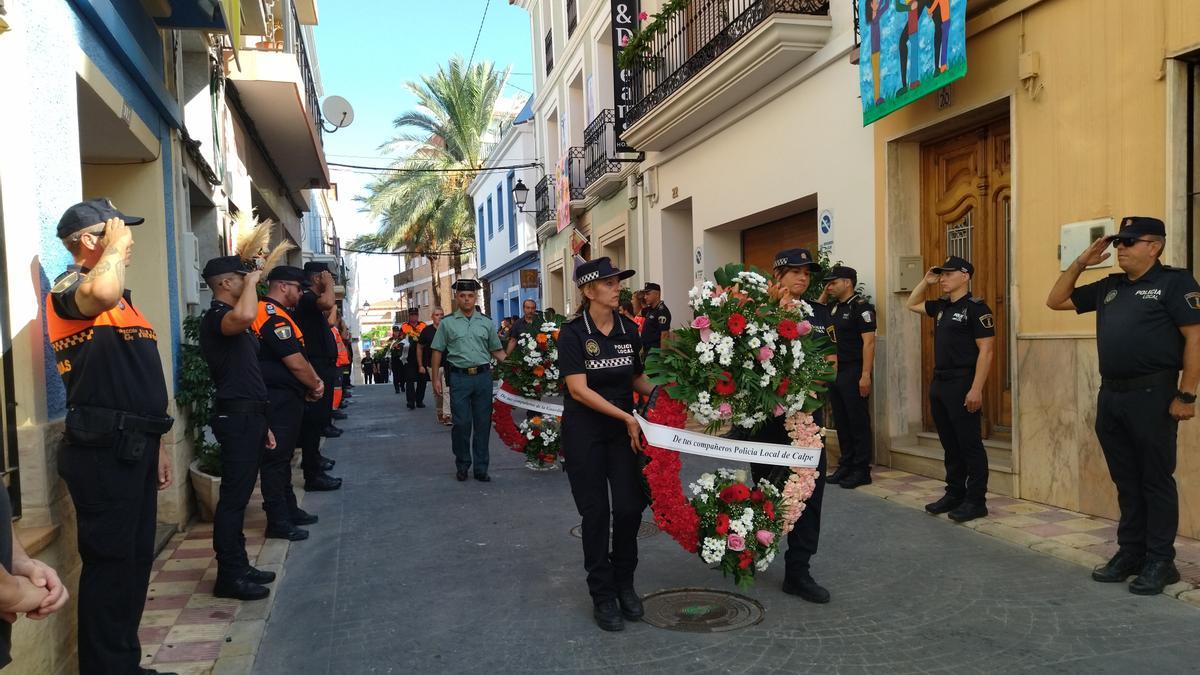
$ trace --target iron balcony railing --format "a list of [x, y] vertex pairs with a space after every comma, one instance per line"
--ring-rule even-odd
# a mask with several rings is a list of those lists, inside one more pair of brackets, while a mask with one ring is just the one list
[[567, 29], [568, 35], [568, 39], [572, 35], [577, 26], [578, 20], [578, 4], [577, 0], [566, 0]]
[[570, 147], [568, 151], [567, 164], [570, 192], [570, 197], [572, 201], [585, 199], [586, 176], [585, 165], [586, 155], [584, 147]]
[[627, 124], [634, 124], [703, 70], [773, 14], [829, 15], [829, 0], [723, 0], [719, 2], [709, 0], [692, 3], [669, 19], [666, 30], [654, 37], [640, 63], [634, 69], [633, 85], [635, 102], [626, 114]]
[[544, 41], [545, 51], [546, 72], [547, 76], [553, 71], [554, 64], [553, 39], [552, 29], [547, 31]]
[[586, 186], [590, 186], [609, 173], [620, 173], [621, 163], [617, 158], [616, 145], [617, 137], [615, 129], [615, 110], [605, 109], [589, 124], [584, 133], [585, 169]]
[[320, 103], [316, 87], [314, 74], [305, 43], [303, 29], [297, 16], [294, 5], [292, 5], [292, 12], [295, 48], [295, 54], [300, 68], [307, 108], [316, 131], [318, 140], [323, 144], [323, 121], [320, 109]]
[[551, 180], [551, 176], [548, 174], [541, 178], [536, 184], [534, 190], [534, 198], [537, 224], [538, 226], [554, 218], [554, 192]]

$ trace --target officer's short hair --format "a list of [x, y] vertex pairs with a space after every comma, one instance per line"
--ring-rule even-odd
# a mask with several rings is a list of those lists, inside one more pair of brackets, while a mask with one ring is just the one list
[[107, 224], [101, 223], [96, 225], [76, 231], [61, 239], [65, 248], [74, 256], [78, 256], [81, 250], [81, 242], [83, 234], [103, 235]]
[[1161, 244], [1161, 245], [1157, 254], [1156, 257], [1161, 257], [1165, 250], [1166, 237], [1159, 235], [1145, 235], [1148, 240], [1157, 242]]
[[220, 282], [229, 277], [236, 276], [242, 276], [234, 272], [225, 272], [227, 273], [217, 274], [209, 277], [205, 277], [205, 281], [209, 288], [214, 289]]

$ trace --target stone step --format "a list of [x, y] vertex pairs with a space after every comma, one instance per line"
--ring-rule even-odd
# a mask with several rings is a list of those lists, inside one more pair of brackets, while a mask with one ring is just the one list
[[[983, 444], [989, 459], [989, 466], [992, 471], [1000, 471], [1012, 473], [1012, 443], [997, 439], [984, 439]], [[918, 432], [917, 437], [917, 445], [934, 452], [934, 456], [940, 460], [943, 452], [940, 440], [935, 432]]]
[[[916, 443], [909, 442], [892, 445], [890, 467], [940, 480], [945, 478], [943, 451], [936, 434], [918, 434]], [[1003, 443], [999, 443], [984, 441], [989, 459], [989, 492], [1010, 496], [1014, 494], [1013, 475], [1011, 460], [1011, 448], [1005, 449]]]

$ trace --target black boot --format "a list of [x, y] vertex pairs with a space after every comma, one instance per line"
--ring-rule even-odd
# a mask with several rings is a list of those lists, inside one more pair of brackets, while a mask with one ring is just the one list
[[294, 526], [289, 523], [287, 526], [279, 527], [274, 527], [268, 526], [265, 533], [265, 537], [271, 539], [285, 539], [291, 541], [298, 541], [306, 539], [310, 536], [308, 531]]
[[871, 484], [872, 481], [869, 469], [858, 469], [851, 472], [841, 479], [840, 486], [845, 489], [854, 489], [860, 486]]
[[302, 509], [297, 508], [292, 515], [292, 521], [294, 525], [309, 525], [317, 523], [320, 519], [317, 515], [308, 513]]
[[305, 491], [309, 492], [316, 491], [331, 491], [339, 489], [342, 485], [342, 479], [332, 477], [325, 474], [321, 474], [305, 480], [304, 487]]
[[596, 604], [594, 608], [594, 618], [598, 626], [605, 631], [620, 631], [624, 629], [624, 620], [616, 599], [609, 599]]
[[1119, 550], [1105, 565], [1095, 568], [1091, 575], [1093, 580], [1103, 583], [1113, 583], [1124, 582], [1128, 577], [1139, 573], [1145, 564], [1144, 555], [1124, 550]]
[[257, 584], [265, 584], [273, 582], [276, 578], [276, 574], [270, 571], [262, 570], [251, 567], [244, 577], [247, 580]]
[[1129, 592], [1140, 595], [1156, 595], [1162, 593], [1165, 587], [1180, 581], [1180, 575], [1172, 560], [1151, 560], [1146, 562], [1139, 575], [1130, 583]]
[[215, 597], [228, 598], [246, 601], [260, 600], [269, 596], [270, 592], [266, 587], [248, 580], [244, 577], [239, 579], [231, 580], [218, 578], [214, 586], [213, 594]]
[[827, 476], [826, 480], [827, 484], [840, 484], [841, 482], [850, 472], [849, 467], [839, 466], [835, 471]]
[[956, 522], [965, 522], [987, 516], [988, 511], [984, 502], [967, 500], [962, 502], [958, 507], [949, 512], [948, 518]]
[[963, 502], [963, 498], [953, 496], [947, 493], [938, 500], [925, 506], [926, 511], [931, 514], [937, 515], [950, 512], [960, 506]]
[[633, 621], [640, 620], [644, 615], [644, 608], [640, 598], [634, 589], [630, 587], [618, 591], [618, 600], [621, 612], [625, 619]]
[[792, 595], [796, 595], [809, 602], [820, 604], [828, 603], [831, 598], [830, 593], [810, 576], [806, 575], [791, 578], [786, 576], [782, 586], [783, 592]]

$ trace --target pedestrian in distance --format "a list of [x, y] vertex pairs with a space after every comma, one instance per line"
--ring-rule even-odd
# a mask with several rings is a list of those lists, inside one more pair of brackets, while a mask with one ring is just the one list
[[409, 410], [426, 407], [424, 402], [427, 378], [422, 371], [418, 346], [421, 332], [426, 328], [426, 323], [419, 321], [419, 308], [413, 307], [408, 310], [408, 317], [405, 323], [401, 325], [402, 340], [406, 350], [403, 372], [405, 380], [406, 403]]
[[301, 464], [306, 492], [339, 490], [343, 481], [327, 474], [334, 464], [333, 460], [323, 456], [321, 451], [322, 437], [337, 438], [343, 433], [332, 422], [334, 391], [339, 385], [337, 339], [334, 335], [338, 321], [332, 274], [325, 263], [315, 261], [304, 264], [303, 272], [308, 282], [295, 308], [294, 317], [305, 338], [304, 345], [306, 357], [324, 384], [322, 399], [306, 402], [299, 440], [301, 451]]
[[587, 582], [594, 607], [592, 616], [603, 631], [622, 631], [625, 620], [639, 620], [645, 612], [633, 584], [638, 555], [637, 536], [646, 502], [638, 453], [642, 452], [641, 430], [633, 414], [633, 393], [649, 396], [654, 388], [643, 372], [640, 338], [634, 322], [619, 315], [620, 281], [634, 275], [635, 271], [615, 268], [607, 256], [576, 266], [575, 281], [583, 300], [574, 318], [566, 322], [559, 332], [557, 365], [565, 383], [561, 446], [570, 459], [566, 469], [576, 507], [582, 519], [581, 533]]
[[660, 347], [662, 334], [670, 331], [672, 320], [671, 312], [661, 298], [661, 287], [658, 283], [647, 282], [644, 287], [646, 302], [641, 314], [645, 319], [642, 328], [642, 341], [645, 351]]
[[220, 496], [213, 519], [213, 544], [218, 566], [213, 595], [244, 600], [266, 599], [270, 592], [263, 584], [273, 582], [276, 574], [251, 567], [245, 548], [243, 529], [245, 512], [256, 482], [264, 451], [275, 448], [275, 439], [268, 423], [268, 393], [259, 364], [260, 343], [250, 329], [258, 312], [257, 284], [262, 274], [261, 270], [249, 270], [238, 255], [210, 259], [201, 273], [213, 295], [212, 304], [200, 321], [199, 344], [215, 387], [212, 416], [209, 425], [221, 447], [221, 475]]
[[389, 362], [389, 368], [392, 378], [395, 393], [399, 394], [403, 391], [407, 393], [406, 381], [404, 371], [405, 366], [408, 356], [408, 344], [404, 337], [400, 324], [392, 325], [390, 340], [387, 350]]
[[457, 309], [452, 315], [443, 319], [431, 344], [432, 354], [431, 365], [435, 394], [441, 396], [443, 383], [438, 379], [444, 362], [449, 373], [446, 378], [451, 394], [452, 446], [456, 461], [456, 479], [464, 482], [470, 469], [477, 481], [489, 482], [489, 442], [493, 394], [490, 359], [502, 360], [505, 356], [502, 345], [490, 319], [479, 311], [475, 304], [480, 284], [475, 279], [460, 279], [453, 284]]
[[82, 563], [78, 596], [78, 671], [84, 675], [138, 674], [141, 655], [138, 633], [154, 556], [158, 492], [173, 482], [171, 464], [161, 438], [173, 426], [173, 419], [167, 416], [167, 391], [154, 328], [134, 304], [124, 281], [135, 243], [129, 226], [141, 224], [145, 219], [122, 214], [108, 199], [94, 199], [68, 207], [57, 225], [57, 235], [75, 261], [54, 283], [45, 303], [48, 337], [66, 389], [67, 412], [57, 467], [75, 505], [78, 548]]
[[855, 291], [858, 280], [856, 269], [836, 264], [826, 276], [826, 287], [822, 297], [834, 301], [829, 310], [832, 331], [836, 340], [838, 370], [834, 385], [829, 391], [841, 454], [838, 468], [828, 478], [828, 482], [850, 490], [871, 483], [870, 465], [873, 457], [873, 443], [869, 399], [872, 389], [872, 376], [875, 347], [876, 315], [875, 308]]
[[[812, 577], [811, 570], [811, 559], [818, 549], [827, 459], [822, 449], [813, 495], [806, 502], [804, 511], [787, 537], [788, 546], [785, 555], [785, 575], [781, 589], [787, 594], [797, 596], [809, 602], [822, 604], [830, 602], [831, 594]], [[774, 293], [782, 304], [800, 300], [807, 292], [815, 274], [821, 267], [807, 249], [796, 248], [779, 251], [774, 258]], [[782, 415], [770, 418], [757, 432], [747, 435], [748, 440], [789, 445], [791, 441]], [[756, 483], [766, 480], [782, 490], [790, 469], [780, 466], [751, 463], [751, 474]], [[828, 339], [830, 322], [828, 308], [817, 302], [809, 302], [814, 314], [808, 319], [814, 336]], [[819, 409], [813, 412], [814, 422], [823, 426], [823, 411]], [[744, 437], [739, 429], [730, 435], [736, 438]], [[834, 363], [837, 357], [831, 354], [826, 359]]]
[[374, 374], [374, 360], [369, 350], [363, 357], [361, 361], [361, 368], [363, 375], [365, 384], [373, 384]]
[[[445, 313], [440, 307], [435, 307], [431, 313], [431, 323], [422, 330], [417, 345], [419, 372], [423, 377], [432, 378], [432, 363], [433, 351], [432, 344]], [[444, 425], [450, 425], [450, 420], [449, 408], [445, 395], [434, 394], [437, 421]], [[445, 387], [444, 373], [438, 373], [442, 380], [441, 385]], [[433, 391], [437, 391], [436, 385]]]
[[516, 347], [518, 338], [522, 335], [528, 333], [537, 333], [541, 325], [544, 321], [537, 309], [537, 302], [533, 299], [525, 299], [522, 304], [523, 316], [516, 320], [510, 329], [506, 343], [505, 353], [510, 355]]
[[278, 266], [268, 272], [268, 296], [259, 302], [257, 315], [251, 327], [260, 342], [259, 364], [268, 393], [268, 417], [275, 440], [275, 447], [266, 449], [260, 466], [261, 488], [267, 520], [266, 537], [296, 541], [308, 538], [309, 532], [297, 526], [317, 523], [318, 517], [299, 508], [291, 480], [291, 463], [300, 438], [306, 403], [320, 401], [324, 396], [324, 382], [305, 356], [306, 338], [288, 308], [297, 306], [309, 281], [302, 269], [290, 266]]
[[[945, 513], [955, 522], [965, 522], [987, 515], [986, 496], [989, 475], [988, 460], [982, 441], [982, 413], [983, 391], [993, 358], [995, 329], [993, 312], [982, 299], [970, 296], [969, 285], [975, 273], [972, 263], [958, 256], [949, 256], [941, 266], [931, 268], [910, 294], [906, 305], [910, 311], [934, 318], [934, 373], [929, 392], [931, 412], [943, 450], [947, 484], [944, 496], [924, 508], [933, 515]], [[943, 295], [935, 300], [926, 300], [927, 289], [937, 284]]]
[[[1155, 595], [1181, 578], [1174, 563], [1179, 505], [1177, 487], [1173, 475], [1176, 466], [1178, 423], [1195, 417], [1196, 388], [1200, 383], [1200, 287], [1189, 271], [1161, 264], [1166, 237], [1165, 223], [1154, 217], [1126, 217], [1116, 235], [1096, 239], [1060, 276], [1046, 302], [1051, 309], [1096, 313], [1097, 345], [1101, 382], [1097, 403], [1095, 429], [1117, 492], [1120, 515], [1117, 554], [1091, 574], [1095, 581], [1117, 583], [1136, 575], [1128, 589], [1135, 594]], [[1120, 271], [1090, 284], [1074, 287], [1082, 271], [1111, 257], [1105, 249], [1111, 244], [1116, 250]]]

